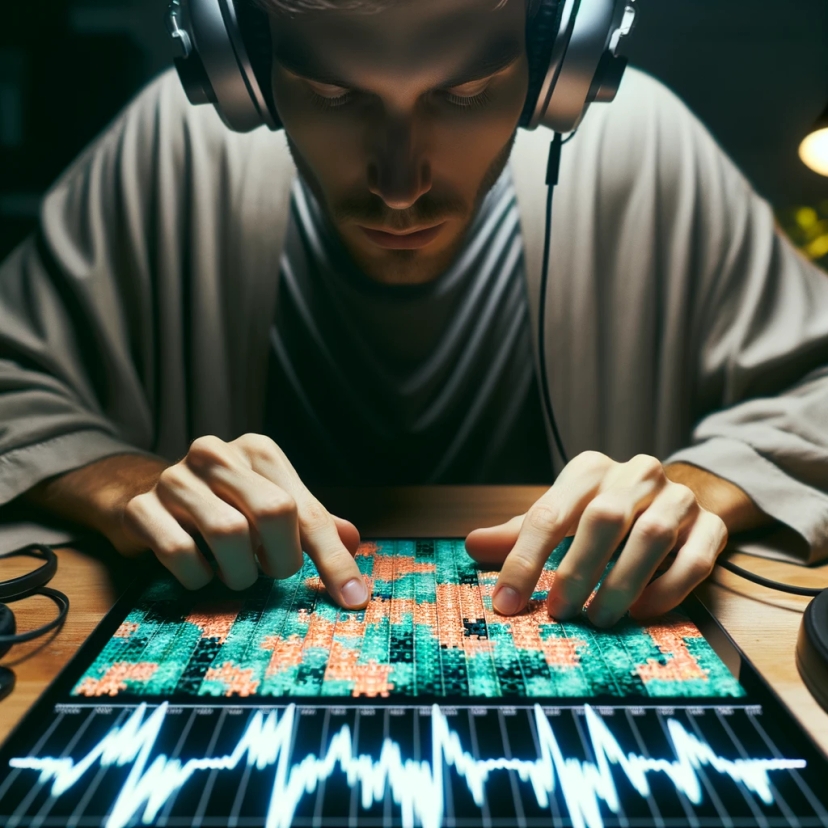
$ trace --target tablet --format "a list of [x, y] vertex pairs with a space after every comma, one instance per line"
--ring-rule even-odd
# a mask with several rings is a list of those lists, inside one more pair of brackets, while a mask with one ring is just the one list
[[459, 539], [383, 539], [361, 544], [355, 560], [372, 586], [372, 601], [363, 612], [342, 611], [330, 601], [310, 560], [296, 576], [278, 583], [263, 577], [246, 593], [232, 593], [218, 584], [191, 594], [155, 569], [121, 599], [0, 750], [0, 826], [11, 827], [124, 828], [128, 826], [314, 828], [361, 826], [488, 828], [519, 826], [666, 828], [682, 826], [828, 826], [828, 761], [698, 601], [692, 598], [676, 611], [645, 625], [624, 619], [610, 630], [595, 629], [584, 617], [561, 624], [547, 615], [544, 598], [569, 540], [554, 552], [524, 613], [507, 619], [490, 607], [496, 573], [477, 569]]

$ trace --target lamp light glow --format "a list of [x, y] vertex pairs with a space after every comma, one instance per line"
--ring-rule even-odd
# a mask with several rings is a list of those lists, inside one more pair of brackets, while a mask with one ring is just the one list
[[828, 127], [817, 130], [808, 135], [802, 142], [799, 149], [800, 158], [813, 171], [824, 176], [828, 176]]

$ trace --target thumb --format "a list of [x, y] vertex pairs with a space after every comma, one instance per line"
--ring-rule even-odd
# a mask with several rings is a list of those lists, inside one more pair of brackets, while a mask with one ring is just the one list
[[334, 521], [340, 539], [352, 556], [354, 556], [360, 544], [360, 534], [356, 527], [349, 521], [335, 515], [331, 515]]
[[501, 565], [516, 543], [526, 514], [515, 517], [503, 524], [492, 527], [474, 530], [467, 536], [465, 544], [467, 553], [478, 563], [487, 566]]

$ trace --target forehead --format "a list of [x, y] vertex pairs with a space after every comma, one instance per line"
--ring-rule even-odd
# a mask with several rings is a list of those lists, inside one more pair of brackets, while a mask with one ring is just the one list
[[355, 80], [361, 74], [375, 76], [379, 73], [397, 76], [427, 72], [445, 77], [476, 60], [484, 62], [488, 53], [496, 60], [510, 50], [524, 50], [526, 0], [394, 0], [371, 10], [363, 9], [348, 11], [334, 9], [302, 13], [292, 16], [277, 12], [271, 16], [275, 55], [285, 66], [306, 75], [340, 77], [345, 73]]

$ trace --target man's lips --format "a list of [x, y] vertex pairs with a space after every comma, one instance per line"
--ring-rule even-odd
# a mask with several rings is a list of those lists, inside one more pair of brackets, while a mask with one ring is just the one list
[[386, 249], [419, 249], [429, 244], [438, 236], [445, 224], [441, 223], [430, 227], [417, 230], [401, 232], [392, 232], [361, 226], [360, 228], [370, 241]]

